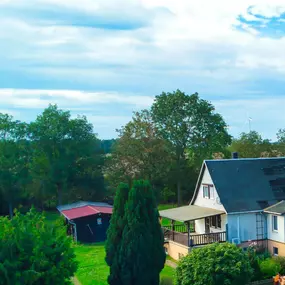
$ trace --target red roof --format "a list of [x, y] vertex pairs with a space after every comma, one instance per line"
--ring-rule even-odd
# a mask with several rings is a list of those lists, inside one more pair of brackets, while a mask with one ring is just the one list
[[101, 213], [106, 214], [112, 214], [112, 207], [96, 206], [82, 206], [84, 207], [80, 207], [67, 210], [63, 210], [62, 212], [66, 218], [70, 219], [68, 220], [94, 215]]

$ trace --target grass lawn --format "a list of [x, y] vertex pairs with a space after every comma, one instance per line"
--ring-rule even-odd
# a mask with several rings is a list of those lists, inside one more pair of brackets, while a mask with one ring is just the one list
[[[100, 244], [92, 245], [75, 245], [76, 260], [80, 263], [78, 269], [76, 273], [76, 276], [80, 282], [84, 285], [107, 285], [107, 278], [109, 271], [109, 269], [105, 262], [104, 257], [105, 259], [105, 253], [104, 244]], [[175, 271], [176, 270], [166, 265], [161, 274], [161, 277], [167, 277], [174, 278]]]

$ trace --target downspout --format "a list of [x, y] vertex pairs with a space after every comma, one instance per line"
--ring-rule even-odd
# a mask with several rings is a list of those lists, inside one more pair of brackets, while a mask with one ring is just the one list
[[73, 221], [69, 220], [69, 222], [72, 226], [73, 224], [74, 230], [74, 234], [75, 242], [77, 242], [77, 232], [76, 225]]

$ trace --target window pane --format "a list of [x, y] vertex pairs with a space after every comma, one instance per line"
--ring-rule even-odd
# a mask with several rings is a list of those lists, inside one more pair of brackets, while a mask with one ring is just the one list
[[278, 217], [277, 216], [273, 216], [273, 230], [277, 231], [278, 229]]
[[209, 188], [206, 184], [204, 187], [203, 185], [203, 197], [205, 198], [209, 198]]
[[214, 199], [214, 187], [213, 186], [209, 186], [210, 191], [209, 195], [210, 193], [210, 198], [213, 199]]

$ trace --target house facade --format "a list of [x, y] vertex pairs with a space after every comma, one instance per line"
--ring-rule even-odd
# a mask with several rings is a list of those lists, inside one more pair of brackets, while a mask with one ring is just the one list
[[[279, 202], [285, 199], [285, 158], [264, 158], [260, 159], [242, 159], [212, 160], [204, 161], [200, 173], [192, 200], [188, 206], [171, 209], [160, 212], [161, 217], [171, 220], [171, 225], [164, 229], [166, 240], [165, 246], [168, 254], [174, 258], [178, 259], [196, 247], [215, 242], [229, 242], [234, 243], [241, 247], [246, 248], [255, 241], [259, 246], [267, 248], [272, 254], [285, 255], [285, 223], [284, 219], [285, 209], [285, 203]], [[181, 230], [181, 226], [177, 226], [178, 222], [185, 224], [185, 228]]]

